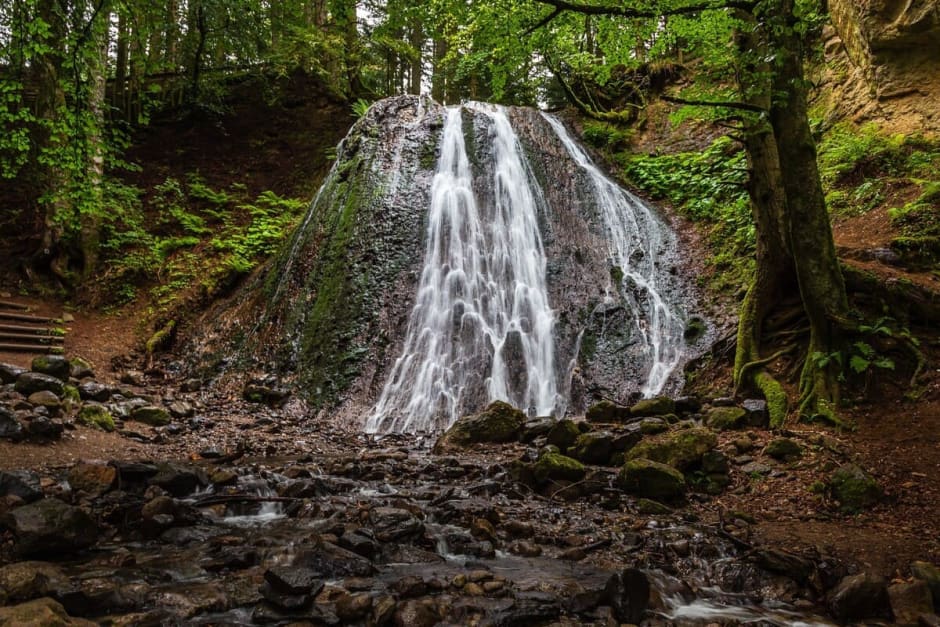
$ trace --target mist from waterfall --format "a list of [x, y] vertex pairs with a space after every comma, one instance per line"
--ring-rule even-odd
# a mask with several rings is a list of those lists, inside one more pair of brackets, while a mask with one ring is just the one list
[[678, 312], [665, 301], [660, 291], [663, 269], [660, 263], [660, 251], [667, 247], [675, 247], [674, 235], [646, 203], [620, 187], [601, 172], [586, 153], [571, 137], [562, 123], [552, 116], [542, 113], [543, 117], [552, 127], [574, 161], [590, 178], [596, 205], [604, 220], [611, 263], [623, 272], [623, 281], [608, 287], [608, 298], [613, 299], [609, 292], [614, 289], [633, 302], [634, 322], [650, 362], [649, 372], [641, 391], [644, 396], [653, 396], [661, 392], [680, 361], [682, 354], [684, 324]]
[[447, 110], [435, 176], [432, 183], [424, 261], [414, 305], [409, 317], [403, 348], [366, 423], [366, 432], [406, 432], [435, 430], [447, 427], [462, 414], [466, 397], [502, 400], [540, 415], [550, 414], [563, 399], [558, 393], [554, 359], [554, 314], [549, 304], [546, 283], [546, 259], [537, 221], [545, 202], [503, 108], [473, 103], [467, 109], [485, 114], [493, 158], [491, 180], [477, 182], [482, 191], [476, 195], [464, 136], [462, 108]]

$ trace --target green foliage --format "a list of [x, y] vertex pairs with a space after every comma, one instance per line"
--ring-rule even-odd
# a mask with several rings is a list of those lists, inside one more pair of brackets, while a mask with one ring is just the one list
[[744, 153], [728, 138], [720, 138], [703, 151], [671, 154], [659, 156], [635, 155], [624, 158], [626, 175], [635, 184], [654, 198], [667, 200], [691, 220], [708, 225], [714, 252], [710, 260], [717, 273], [713, 284], [718, 289], [738, 289], [749, 275], [753, 260], [755, 236], [748, 195], [744, 186], [747, 175]]
[[352, 110], [354, 115], [357, 119], [363, 117], [366, 113], [371, 105], [371, 103], [367, 100], [361, 98], [355, 101], [352, 106]]

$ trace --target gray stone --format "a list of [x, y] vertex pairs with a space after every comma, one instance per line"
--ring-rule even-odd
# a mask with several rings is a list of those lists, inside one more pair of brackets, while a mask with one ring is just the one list
[[96, 381], [89, 381], [78, 384], [77, 388], [81, 399], [86, 400], [93, 400], [99, 402], [106, 402], [111, 396], [111, 388]]
[[98, 528], [94, 520], [83, 510], [53, 498], [47, 498], [13, 509], [4, 516], [5, 525], [15, 534], [14, 552], [20, 556], [54, 555], [71, 553], [92, 546], [97, 538]]
[[27, 397], [32, 394], [39, 391], [47, 390], [61, 397], [64, 392], [64, 386], [61, 380], [53, 376], [36, 372], [25, 372], [18, 376], [15, 385], [15, 390]]
[[634, 568], [628, 568], [611, 576], [606, 585], [603, 594], [604, 601], [613, 609], [614, 615], [620, 623], [640, 624], [649, 605], [651, 588], [648, 578], [641, 570]]
[[920, 616], [934, 614], [934, 606], [929, 585], [924, 581], [915, 579], [912, 583], [903, 582], [891, 584], [887, 591], [895, 624], [906, 627], [916, 627], [919, 623]]
[[42, 355], [34, 358], [31, 363], [31, 371], [53, 376], [62, 381], [68, 381], [71, 371], [71, 365], [65, 357], [60, 355]]
[[27, 370], [16, 365], [5, 363], [0, 363], [0, 384], [8, 384], [15, 383], [16, 379]]
[[0, 405], [0, 438], [8, 439], [14, 441], [20, 441], [26, 436], [22, 425], [11, 411], [4, 406]]
[[886, 582], [882, 579], [866, 573], [862, 573], [857, 575], [846, 577], [830, 592], [828, 603], [829, 610], [833, 617], [842, 620], [862, 619], [880, 617], [885, 617], [889, 615], [889, 605]]
[[43, 494], [39, 475], [32, 471], [25, 470], [0, 471], [0, 497], [11, 495], [18, 497], [28, 504], [42, 498]]

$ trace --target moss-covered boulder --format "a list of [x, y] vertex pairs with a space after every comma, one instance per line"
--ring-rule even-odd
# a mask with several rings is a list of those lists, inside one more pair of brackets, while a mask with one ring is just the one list
[[729, 430], [743, 428], [747, 423], [747, 419], [748, 413], [743, 408], [730, 406], [732, 407], [713, 407], [707, 414], [705, 422], [710, 428], [718, 430]]
[[631, 414], [630, 409], [619, 405], [609, 400], [603, 400], [592, 405], [587, 409], [585, 417], [589, 422], [608, 423], [622, 422], [630, 418]]
[[585, 477], [586, 471], [585, 466], [579, 461], [557, 453], [549, 453], [542, 454], [531, 470], [537, 483], [543, 483], [547, 481], [579, 481]]
[[71, 370], [71, 365], [67, 359], [62, 355], [41, 355], [34, 358], [31, 362], [31, 371], [53, 376], [63, 381], [68, 381]]
[[676, 405], [673, 399], [666, 397], [654, 397], [656, 398], [645, 399], [641, 400], [633, 405], [630, 409], [631, 414], [638, 417], [655, 416], [660, 416], [668, 414], [672, 414], [676, 412]]
[[435, 450], [444, 450], [455, 447], [460, 448], [476, 443], [502, 443], [516, 440], [525, 422], [525, 416], [522, 411], [503, 401], [494, 401], [478, 414], [463, 417], [457, 420], [441, 437], [435, 445]]
[[764, 449], [765, 454], [775, 459], [783, 461], [789, 461], [797, 459], [802, 456], [802, 447], [796, 442], [788, 438], [782, 437], [771, 440]]
[[713, 449], [717, 446], [717, 435], [708, 429], [696, 427], [674, 431], [643, 441], [628, 451], [626, 456], [628, 460], [642, 458], [664, 464], [680, 470], [684, 470], [699, 465], [704, 454]]
[[640, 423], [640, 432], [644, 435], [655, 435], [669, 431], [669, 425], [663, 418], [655, 417], [650, 417], [643, 419]]
[[578, 426], [574, 421], [568, 419], [564, 419], [557, 422], [552, 428], [547, 435], [547, 443], [551, 445], [557, 446], [560, 451], [565, 451], [574, 444], [577, 439], [581, 436], [581, 432]]
[[95, 376], [92, 364], [80, 357], [74, 357], [69, 360], [71, 377], [77, 379], [92, 378]]
[[613, 437], [610, 433], [604, 432], [589, 432], [580, 435], [571, 447], [569, 451], [570, 456], [586, 464], [605, 465], [609, 463], [613, 450]]
[[171, 422], [171, 417], [168, 411], [162, 408], [154, 406], [145, 406], [134, 409], [130, 414], [129, 419], [134, 421], [139, 422], [153, 426], [165, 426]]
[[832, 495], [839, 503], [842, 510], [849, 513], [854, 513], [871, 507], [879, 502], [883, 495], [882, 490], [877, 481], [855, 464], [846, 464], [834, 471], [830, 480], [830, 486]]
[[669, 501], [677, 499], [685, 493], [686, 483], [683, 474], [671, 466], [643, 458], [636, 458], [626, 462], [617, 477], [617, 485], [626, 492], [641, 497], [661, 501]]
[[14, 390], [27, 397], [38, 391], [47, 390], [59, 396], [63, 395], [64, 389], [64, 385], [62, 381], [54, 376], [36, 372], [30, 372], [26, 371], [18, 376], [15, 383]]
[[80, 424], [101, 429], [109, 432], [115, 430], [115, 423], [113, 417], [104, 405], [90, 403], [83, 406], [79, 411], [77, 415], [77, 420]]

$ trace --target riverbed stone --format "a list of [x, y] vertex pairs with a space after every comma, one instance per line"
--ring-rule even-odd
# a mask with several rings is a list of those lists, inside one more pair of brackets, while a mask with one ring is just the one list
[[705, 421], [706, 425], [713, 429], [720, 430], [730, 430], [742, 428], [747, 425], [747, 413], [743, 408], [737, 407], [713, 407], [707, 414]]
[[519, 438], [522, 442], [527, 443], [531, 442], [537, 438], [542, 436], [546, 436], [557, 423], [556, 419], [549, 416], [541, 416], [527, 419], [523, 425]]
[[585, 477], [586, 469], [582, 463], [570, 457], [557, 453], [544, 453], [532, 467], [535, 480], [539, 483], [543, 483], [547, 481], [579, 481]]
[[60, 567], [51, 563], [39, 561], [23, 561], [9, 564], [0, 568], [0, 606], [26, 601], [46, 596], [54, 596], [70, 588], [70, 580]]
[[604, 432], [591, 432], [579, 435], [569, 451], [570, 456], [586, 464], [605, 465], [609, 462], [611, 456], [613, 437], [610, 433]]
[[644, 458], [635, 458], [625, 463], [617, 477], [617, 485], [626, 492], [641, 497], [662, 501], [675, 500], [684, 494], [686, 487], [685, 479], [681, 472], [671, 466]]
[[453, 448], [463, 448], [475, 443], [502, 443], [516, 440], [525, 421], [525, 414], [520, 410], [502, 401], [494, 401], [480, 413], [459, 418], [441, 437], [435, 446], [435, 451], [443, 451]]
[[934, 606], [929, 585], [924, 581], [915, 579], [911, 582], [900, 582], [891, 584], [887, 590], [894, 621], [897, 625], [905, 627], [917, 627], [921, 616], [929, 616], [934, 614]]
[[14, 383], [20, 375], [28, 370], [10, 363], [0, 363], [0, 384], [4, 385]]
[[31, 362], [31, 371], [52, 376], [62, 381], [68, 381], [71, 371], [71, 366], [68, 360], [64, 356], [58, 355], [41, 355], [34, 358]]
[[879, 484], [874, 479], [855, 464], [846, 464], [834, 471], [830, 479], [830, 485], [833, 497], [839, 502], [842, 510], [851, 513], [857, 512], [868, 508], [878, 503], [882, 497], [882, 490]]
[[156, 473], [148, 479], [148, 484], [160, 487], [176, 497], [188, 496], [199, 487], [203, 487], [209, 484], [208, 478], [202, 468], [171, 462], [163, 462], [156, 465]]
[[13, 470], [9, 471], [0, 471], [0, 497], [4, 497], [10, 495], [17, 497], [26, 503], [31, 503], [43, 498], [43, 492], [41, 486], [41, 480], [38, 474], [29, 470]]
[[93, 403], [86, 403], [79, 411], [76, 418], [77, 422], [84, 425], [101, 429], [109, 432], [114, 431], [115, 427], [114, 418], [104, 405]]
[[37, 372], [25, 372], [17, 377], [14, 389], [21, 394], [27, 397], [32, 394], [44, 390], [49, 391], [61, 397], [64, 391], [64, 385], [62, 381], [54, 376]]
[[914, 561], [911, 565], [911, 572], [915, 578], [926, 582], [931, 592], [933, 602], [935, 609], [940, 609], [940, 567], [932, 563], [924, 561]]
[[577, 423], [569, 419], [562, 419], [557, 422], [548, 433], [546, 437], [547, 444], [556, 446], [562, 453], [568, 450], [582, 434], [578, 427]]
[[586, 420], [590, 422], [609, 423], [623, 422], [629, 419], [631, 415], [629, 407], [625, 407], [608, 400], [602, 400], [590, 406], [587, 410], [585, 416]]
[[81, 491], [93, 495], [100, 495], [110, 490], [117, 482], [117, 470], [113, 467], [104, 462], [81, 462], [76, 464], [69, 470], [68, 477], [69, 484], [73, 490]]
[[339, 619], [347, 623], [356, 621], [366, 616], [372, 611], [373, 605], [373, 601], [372, 596], [366, 592], [349, 593], [345, 592], [335, 602], [335, 610]]
[[627, 460], [642, 458], [671, 466], [679, 470], [685, 470], [699, 465], [704, 454], [717, 446], [717, 435], [708, 429], [696, 427], [673, 431], [642, 441], [626, 453]]
[[611, 576], [604, 589], [603, 596], [604, 602], [612, 608], [615, 617], [621, 623], [636, 624], [640, 623], [649, 605], [650, 599], [651, 585], [645, 573], [635, 568], [627, 568]]
[[658, 397], [640, 400], [630, 408], [631, 415], [636, 417], [659, 416], [676, 413], [676, 408], [675, 401], [667, 397], [662, 396]]
[[7, 513], [4, 518], [5, 524], [15, 534], [14, 552], [20, 556], [34, 556], [64, 554], [75, 552], [93, 545], [97, 538], [97, 523], [82, 509], [71, 506], [55, 498], [47, 498], [16, 508]]
[[151, 405], [140, 407], [134, 409], [130, 412], [129, 419], [134, 421], [139, 422], [153, 426], [164, 426], [170, 424], [171, 420], [170, 414], [163, 408]]
[[845, 577], [839, 583], [829, 594], [828, 607], [833, 617], [842, 620], [847, 620], [884, 617], [889, 615], [889, 603], [886, 582], [882, 578], [866, 573], [861, 573], [856, 575]]
[[70, 617], [63, 606], [51, 598], [45, 597], [10, 607], [0, 608], [0, 625], [7, 625], [19, 627], [96, 627], [97, 623], [79, 618]]

